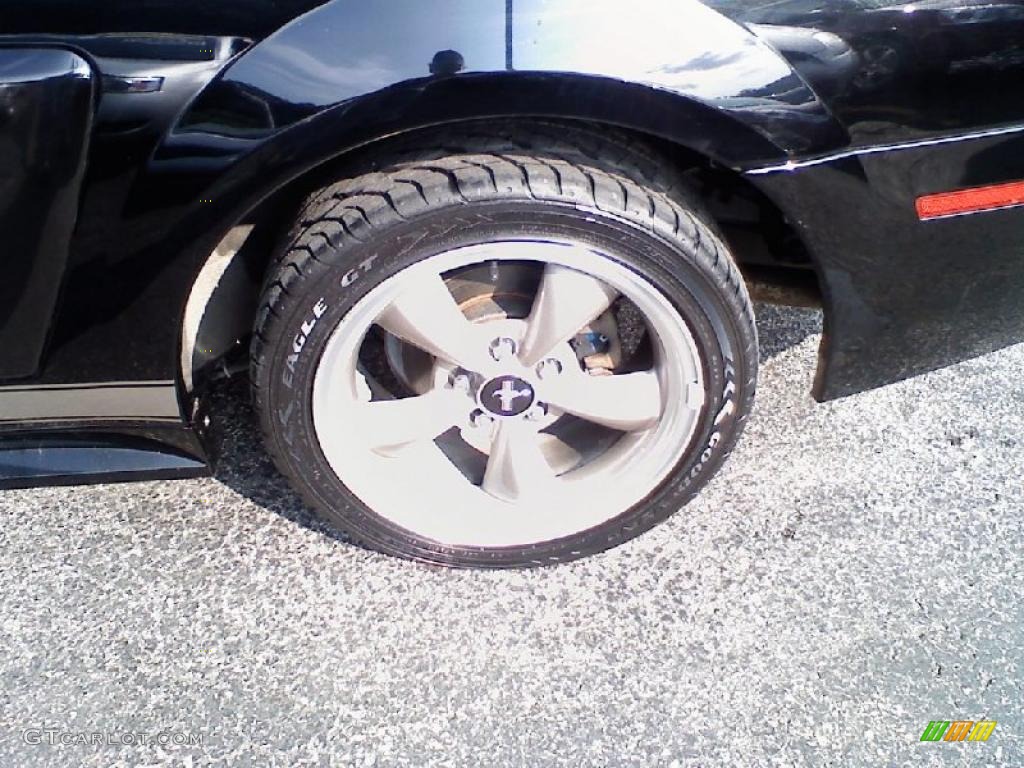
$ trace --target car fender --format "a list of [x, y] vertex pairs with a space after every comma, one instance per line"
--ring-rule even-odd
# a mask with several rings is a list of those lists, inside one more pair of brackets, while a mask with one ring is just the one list
[[190, 103], [154, 154], [142, 182], [175, 188], [182, 206], [203, 212], [250, 205], [309, 169], [369, 141], [424, 126], [466, 119], [523, 115], [584, 119], [614, 124], [665, 138], [738, 170], [841, 147], [848, 137], [816, 95], [775, 50], [738, 24], [694, 0], [639, 0], [625, 9], [620, 3], [567, 0], [554, 4], [538, 0], [393, 0], [386, 9], [356, 0], [334, 0], [299, 17], [235, 59]]

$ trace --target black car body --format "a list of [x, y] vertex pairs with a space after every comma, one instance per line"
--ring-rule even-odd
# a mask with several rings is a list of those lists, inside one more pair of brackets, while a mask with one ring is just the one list
[[3, 0], [0, 14], [0, 486], [132, 477], [183, 476], [208, 470], [203, 441], [203, 383], [230, 362], [251, 329], [256, 294], [285, 213], [339, 162], [395, 135], [482, 118], [542, 117], [616, 127], [645, 137], [690, 167], [747, 273], [785, 287], [810, 286], [824, 304], [825, 332], [814, 395], [821, 400], [846, 396], [1024, 340], [1024, 81], [1024, 4], [1007, 0], [696, 0], [617, 2], [567, 0]]

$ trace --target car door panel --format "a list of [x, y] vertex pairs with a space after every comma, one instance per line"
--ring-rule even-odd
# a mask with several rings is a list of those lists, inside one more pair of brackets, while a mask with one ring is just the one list
[[74, 52], [59, 48], [0, 47], [0, 271], [0, 374], [0, 379], [28, 378], [38, 370], [66, 267], [69, 246], [77, 216], [79, 195], [85, 168], [94, 104], [94, 76], [88, 61]]

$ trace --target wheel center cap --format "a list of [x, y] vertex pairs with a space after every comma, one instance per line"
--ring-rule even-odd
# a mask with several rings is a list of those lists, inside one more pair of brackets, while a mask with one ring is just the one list
[[494, 415], [507, 417], [520, 415], [533, 406], [536, 396], [533, 388], [527, 381], [512, 375], [502, 375], [489, 380], [482, 388], [479, 395], [481, 406]]

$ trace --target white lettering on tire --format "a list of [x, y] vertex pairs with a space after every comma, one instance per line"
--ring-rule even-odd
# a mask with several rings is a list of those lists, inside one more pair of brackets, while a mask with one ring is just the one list
[[309, 337], [322, 317], [328, 311], [328, 306], [324, 298], [319, 298], [311, 309], [307, 318], [300, 327], [299, 333], [294, 337], [292, 345], [292, 352], [286, 359], [286, 368], [282, 375], [282, 381], [289, 388], [293, 387], [295, 370], [302, 352]]

